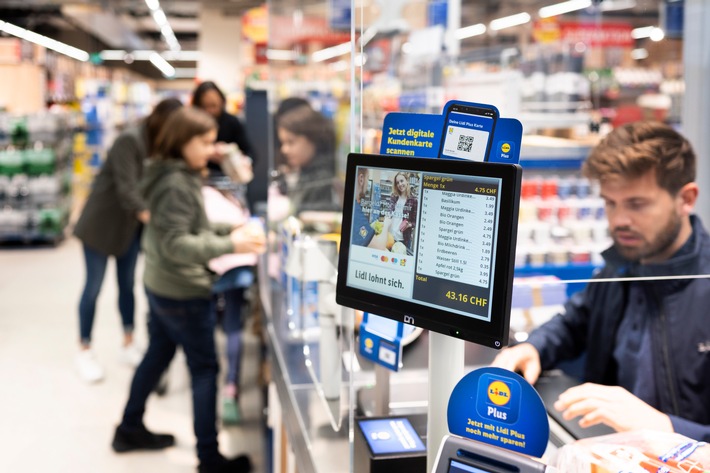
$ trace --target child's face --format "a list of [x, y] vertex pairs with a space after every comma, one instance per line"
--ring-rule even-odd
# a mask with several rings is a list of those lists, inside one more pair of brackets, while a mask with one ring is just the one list
[[194, 137], [183, 146], [182, 153], [184, 158], [190, 168], [194, 170], [201, 170], [205, 168], [209, 159], [215, 152], [215, 147], [214, 143], [217, 136], [217, 130], [212, 130], [208, 132]]

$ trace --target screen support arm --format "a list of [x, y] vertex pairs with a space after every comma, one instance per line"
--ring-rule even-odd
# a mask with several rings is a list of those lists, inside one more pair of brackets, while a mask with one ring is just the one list
[[377, 416], [388, 416], [390, 413], [390, 370], [387, 368], [379, 364], [375, 364], [375, 392], [374, 415]]
[[431, 472], [435, 466], [437, 454], [442, 440], [449, 432], [448, 427], [447, 414], [449, 398], [455, 386], [464, 374], [465, 341], [430, 331], [429, 336], [429, 367], [427, 433], [427, 472]]

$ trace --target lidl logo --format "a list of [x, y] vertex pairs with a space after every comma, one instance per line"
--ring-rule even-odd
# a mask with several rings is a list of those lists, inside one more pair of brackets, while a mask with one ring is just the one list
[[510, 389], [507, 384], [501, 381], [497, 380], [489, 384], [487, 392], [489, 400], [494, 404], [498, 406], [503, 406], [507, 405], [510, 401], [511, 393]]
[[503, 143], [501, 147], [501, 151], [504, 153], [508, 153], [510, 151], [511, 147], [509, 143]]
[[479, 381], [479, 392], [477, 402], [477, 412], [484, 418], [509, 424], [515, 423], [519, 416], [520, 393], [521, 389], [519, 383], [513, 379], [484, 374]]
[[448, 129], [448, 133], [451, 134], [453, 133], [454, 129], [453, 125], [452, 127], [451, 125]]
[[366, 338], [364, 342], [366, 348], [370, 350], [372, 350], [374, 346], [374, 341], [370, 338]]

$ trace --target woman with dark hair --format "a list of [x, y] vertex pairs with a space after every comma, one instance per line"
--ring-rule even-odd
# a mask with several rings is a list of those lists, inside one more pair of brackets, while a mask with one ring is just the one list
[[133, 333], [135, 301], [133, 292], [136, 263], [139, 251], [142, 225], [149, 221], [150, 213], [139, 191], [138, 183], [143, 173], [144, 161], [151, 155], [155, 140], [168, 116], [183, 105], [176, 99], [167, 99], [158, 103], [150, 115], [136, 126], [129, 128], [119, 135], [108, 152], [106, 160], [94, 182], [92, 190], [74, 230], [75, 235], [82, 241], [86, 270], [86, 280], [79, 306], [80, 352], [77, 357], [77, 366], [80, 375], [86, 382], [95, 382], [103, 379], [103, 370], [97, 361], [91, 349], [91, 337], [97, 298], [101, 288], [109, 256], [115, 256], [119, 291], [118, 303], [123, 325], [124, 337], [121, 359], [134, 367], [139, 363], [142, 355], [133, 343]]
[[279, 119], [277, 132], [281, 145], [281, 151], [284, 156], [288, 170], [285, 176], [287, 194], [295, 211], [312, 210], [340, 210], [340, 205], [334, 191], [335, 175], [335, 133], [332, 123], [321, 114], [307, 107], [301, 106], [284, 113]]
[[278, 129], [278, 125], [279, 121], [283, 115], [295, 109], [303, 107], [313, 110], [310, 104], [306, 99], [298, 97], [288, 97], [280, 102], [278, 107], [273, 117], [274, 129], [274, 162], [273, 167], [277, 172], [281, 172], [286, 164], [285, 158], [281, 150], [281, 143], [276, 132]]
[[170, 116], [157, 140], [155, 161], [146, 169], [143, 189], [152, 216], [143, 238], [145, 257], [144, 285], [149, 304], [149, 346], [144, 358], [136, 370], [121, 423], [116, 430], [112, 445], [116, 452], [163, 449], [174, 444], [173, 435], [150, 433], [143, 424], [146, 401], [180, 345], [184, 351], [191, 376], [194, 424], [200, 473], [251, 471], [250, 458], [243, 456], [228, 460], [219, 453], [216, 426], [217, 378], [218, 366], [214, 338], [216, 318], [210, 307], [213, 273], [206, 268], [209, 260], [225, 254], [263, 252], [265, 248], [265, 236], [260, 226], [248, 224], [235, 228], [227, 224], [209, 224], [201, 192], [202, 178], [217, 135], [217, 124], [209, 114], [191, 107], [185, 107]]
[[207, 165], [211, 175], [223, 175], [220, 165], [221, 160], [225, 158], [225, 144], [235, 143], [244, 155], [254, 159], [254, 151], [243, 125], [237, 117], [226, 112], [226, 97], [214, 82], [206, 81], [199, 84], [192, 94], [192, 105], [203, 110], [209, 114], [216, 120], [218, 127], [216, 151]]

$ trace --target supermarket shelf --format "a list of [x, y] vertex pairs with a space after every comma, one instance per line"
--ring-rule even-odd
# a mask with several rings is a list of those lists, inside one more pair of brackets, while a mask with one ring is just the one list
[[[514, 277], [524, 277], [546, 275], [550, 275], [558, 277], [562, 282], [569, 281], [590, 279], [598, 266], [590, 263], [572, 263], [564, 265], [555, 265], [549, 264], [538, 266], [531, 266], [515, 267]], [[577, 282], [567, 284], [567, 295], [569, 296], [585, 287], [586, 283]]]
[[576, 170], [580, 169], [586, 157], [577, 157], [573, 156], [562, 158], [550, 159], [528, 158], [524, 156], [520, 160], [520, 165], [525, 169], [537, 170], [546, 169]]
[[591, 144], [578, 142], [578, 141], [560, 138], [534, 135], [527, 135], [523, 137], [521, 149], [520, 163], [523, 168], [536, 169], [580, 169], [582, 164], [588, 155], [591, 148]]

